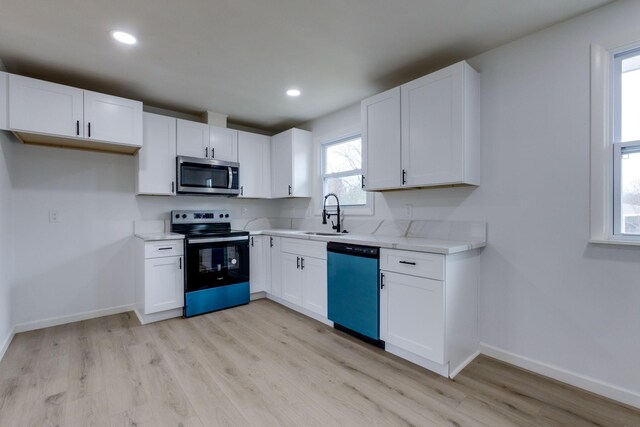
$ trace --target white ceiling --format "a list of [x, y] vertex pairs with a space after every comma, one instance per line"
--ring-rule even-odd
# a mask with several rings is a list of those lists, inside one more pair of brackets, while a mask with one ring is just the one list
[[[443, 66], [477, 54], [609, 2], [605, 0], [212, 0], [54, 0], [1, 0], [0, 5], [0, 57], [9, 71], [142, 100], [149, 105], [190, 113], [198, 113], [207, 110], [228, 114], [230, 121], [265, 129], [277, 130], [318, 117]], [[139, 44], [133, 47], [116, 44], [108, 35], [113, 28], [129, 31], [138, 36]], [[291, 87], [301, 88], [303, 95], [296, 99], [288, 98], [284, 92]]]

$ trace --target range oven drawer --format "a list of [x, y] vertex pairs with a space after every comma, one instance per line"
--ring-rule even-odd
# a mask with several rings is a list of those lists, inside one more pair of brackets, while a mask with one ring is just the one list
[[165, 241], [154, 241], [145, 243], [145, 259], [164, 257], [182, 256], [184, 252], [184, 245], [183, 240], [169, 240]]

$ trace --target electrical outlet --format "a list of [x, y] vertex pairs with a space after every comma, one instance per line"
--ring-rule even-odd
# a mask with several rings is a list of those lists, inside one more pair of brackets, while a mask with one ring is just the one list
[[57, 223], [61, 222], [60, 215], [58, 211], [56, 210], [50, 210], [49, 213], [49, 222], [52, 223]]
[[413, 216], [413, 205], [409, 204], [407, 204], [403, 207], [405, 207], [405, 218], [407, 219], [411, 219]]
[[246, 218], [248, 215], [248, 208], [246, 207], [242, 207], [241, 210], [241, 217]]

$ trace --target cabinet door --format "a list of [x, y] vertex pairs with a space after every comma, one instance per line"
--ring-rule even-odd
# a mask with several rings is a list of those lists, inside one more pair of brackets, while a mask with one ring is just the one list
[[15, 75], [9, 75], [9, 127], [13, 130], [71, 137], [83, 137], [84, 122], [83, 115], [83, 90]]
[[265, 252], [267, 248], [265, 248], [263, 236], [250, 236], [250, 287], [251, 293], [266, 291], [267, 273], [267, 266], [265, 262]]
[[238, 162], [238, 131], [231, 129], [214, 126], [209, 126], [209, 134], [210, 158], [220, 160], [232, 162]]
[[463, 148], [463, 63], [459, 63], [401, 86], [402, 111], [402, 167], [406, 173], [406, 186], [416, 186], [435, 185], [462, 182], [464, 169]]
[[207, 158], [210, 156], [209, 147], [209, 125], [202, 123], [177, 119], [177, 156], [187, 156], [201, 158]]
[[444, 311], [444, 283], [439, 281], [383, 271], [380, 314], [381, 339], [388, 343], [440, 364], [444, 364], [444, 340], [445, 334]]
[[304, 257], [302, 261], [301, 267], [303, 278], [303, 292], [302, 290], [303, 301], [302, 306], [311, 311], [324, 317], [327, 317], [327, 261], [309, 257]]
[[149, 314], [181, 307], [184, 305], [184, 292], [183, 257], [165, 257], [145, 260], [145, 314]]
[[271, 155], [270, 150], [270, 137], [241, 131], [238, 134], [238, 155], [240, 166], [240, 185], [241, 191], [240, 198], [268, 198], [270, 194], [271, 181], [270, 160]]
[[294, 197], [311, 197], [311, 169], [312, 147], [312, 140], [311, 133], [307, 131], [299, 129], [292, 129], [292, 152], [290, 160], [292, 165], [292, 182], [291, 180], [292, 190], [291, 195]]
[[395, 88], [364, 100], [361, 104], [361, 120], [362, 130], [365, 190], [373, 190], [395, 188], [401, 187], [402, 180], [401, 161], [401, 149], [400, 88]]
[[302, 304], [302, 276], [300, 268], [300, 264], [301, 260], [299, 256], [288, 253], [281, 253], [282, 298], [296, 305], [301, 306]]
[[270, 293], [278, 297], [282, 297], [282, 278], [281, 241], [281, 237], [269, 237], [268, 241], [271, 268], [270, 275]]
[[84, 90], [84, 103], [85, 137], [92, 139], [126, 145], [137, 146], [142, 146], [143, 120], [143, 110], [141, 102]]
[[293, 130], [290, 130], [274, 136], [273, 135], [271, 143], [272, 181], [272, 198], [283, 198], [290, 197], [292, 193], [293, 168], [292, 161], [293, 154], [292, 141]]
[[175, 195], [176, 163], [176, 119], [169, 117], [148, 113], [144, 113], [143, 122], [143, 130], [144, 140], [142, 148], [137, 152], [137, 194], [170, 195]]

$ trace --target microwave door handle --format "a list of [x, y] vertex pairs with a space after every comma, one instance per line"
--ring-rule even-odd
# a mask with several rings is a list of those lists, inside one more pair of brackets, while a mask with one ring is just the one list
[[228, 173], [229, 181], [228, 188], [231, 189], [233, 188], [233, 176], [232, 167], [228, 167]]

